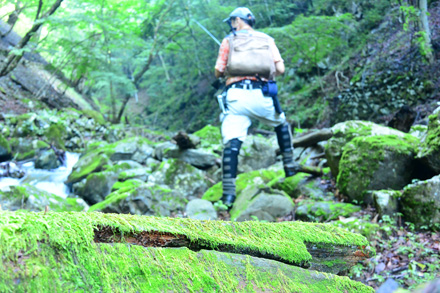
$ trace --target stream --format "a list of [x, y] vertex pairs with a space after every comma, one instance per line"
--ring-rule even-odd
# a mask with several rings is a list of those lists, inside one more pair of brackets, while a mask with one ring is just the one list
[[68, 186], [64, 184], [71, 172], [73, 167], [79, 159], [80, 154], [66, 152], [66, 156], [65, 165], [61, 166], [57, 169], [49, 170], [35, 169], [34, 162], [28, 162], [21, 164], [17, 163], [26, 174], [23, 178], [19, 179], [7, 177], [0, 178], [0, 190], [4, 189], [9, 186], [28, 184], [32, 185], [40, 189], [54, 194], [63, 198], [67, 198], [70, 192]]

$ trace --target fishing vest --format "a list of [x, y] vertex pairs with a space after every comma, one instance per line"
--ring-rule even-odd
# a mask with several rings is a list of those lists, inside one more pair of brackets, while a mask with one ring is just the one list
[[227, 37], [229, 44], [229, 53], [227, 65], [225, 71], [225, 75], [228, 77], [245, 76], [253, 76], [258, 75], [273, 81], [275, 74], [275, 66], [271, 47], [274, 39], [263, 33], [255, 31], [249, 31], [248, 33], [238, 32]]

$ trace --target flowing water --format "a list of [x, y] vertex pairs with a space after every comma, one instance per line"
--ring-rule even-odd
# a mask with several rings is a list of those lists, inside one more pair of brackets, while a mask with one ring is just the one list
[[26, 174], [23, 178], [19, 179], [5, 177], [0, 179], [0, 190], [6, 187], [11, 186], [25, 184], [29, 184], [41, 189], [64, 198], [68, 197], [69, 191], [68, 185], [64, 184], [71, 172], [73, 167], [78, 160], [80, 155], [79, 154], [66, 152], [66, 156], [65, 165], [53, 170], [34, 169], [34, 162], [30, 162], [24, 163], [21, 167]]

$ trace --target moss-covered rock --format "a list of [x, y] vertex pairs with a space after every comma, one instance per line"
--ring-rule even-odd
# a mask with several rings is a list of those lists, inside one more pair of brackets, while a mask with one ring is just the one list
[[10, 186], [7, 191], [0, 191], [0, 202], [2, 210], [9, 210], [13, 211], [20, 210], [34, 211], [35, 212], [44, 211], [47, 205], [51, 211], [61, 212], [66, 211], [81, 211], [87, 209], [88, 207], [82, 199], [70, 198], [63, 198], [45, 191], [41, 190], [34, 186], [26, 184], [19, 186]]
[[50, 170], [55, 169], [61, 166], [61, 162], [59, 161], [57, 156], [54, 150], [52, 149], [46, 149], [44, 150], [39, 150], [37, 153], [37, 157], [35, 161], [35, 168], [40, 169]]
[[344, 152], [339, 166], [340, 172], [337, 178], [337, 185], [341, 192], [347, 195], [352, 201], [363, 202], [370, 202], [371, 200], [364, 198], [364, 192], [368, 190], [379, 190], [388, 188], [397, 190], [402, 188], [411, 181], [415, 154], [418, 141], [416, 138], [407, 136], [403, 138], [393, 135], [383, 135], [381, 136], [357, 137], [344, 147]]
[[0, 162], [8, 160], [11, 156], [11, 148], [8, 141], [0, 132]]
[[118, 213], [142, 215], [169, 216], [173, 213], [181, 213], [185, 208], [187, 201], [181, 194], [166, 187], [149, 183], [143, 183], [138, 180], [129, 180], [122, 183], [117, 183], [115, 187], [115, 191], [108, 195], [103, 201], [92, 206], [88, 211], [100, 211], [108, 213]]
[[189, 200], [200, 197], [209, 187], [210, 183], [204, 174], [204, 172], [194, 167], [187, 163], [177, 159], [170, 159], [162, 162], [158, 169], [149, 176], [148, 181], [153, 183], [166, 185], [183, 194], [183, 196]]
[[419, 158], [424, 162], [426, 166], [435, 172], [435, 174], [440, 174], [440, 110], [437, 113], [430, 116], [429, 117], [428, 131], [425, 140], [422, 142], [420, 150], [417, 156]]
[[368, 239], [370, 239], [378, 233], [382, 229], [380, 225], [371, 221], [366, 220], [357, 218], [358, 217], [351, 217], [349, 218], [348, 218], [331, 222], [331, 224], [348, 230], [354, 233], [358, 233], [364, 236]]
[[112, 187], [118, 179], [118, 173], [110, 171], [104, 171], [102, 172], [92, 173], [87, 176], [85, 184], [78, 194], [81, 197], [90, 204], [95, 204], [105, 199], [105, 197], [111, 193]]
[[315, 202], [306, 200], [299, 203], [295, 214], [295, 218], [299, 220], [321, 222], [330, 220], [334, 220], [340, 217], [348, 217], [352, 215], [352, 214], [361, 210], [361, 207], [346, 203], [324, 202]]
[[238, 169], [240, 173], [250, 172], [254, 170], [264, 169], [269, 167], [276, 163], [276, 151], [279, 147], [276, 141], [276, 138], [269, 139], [259, 136], [248, 136], [242, 145], [240, 151], [238, 159], [239, 161], [238, 165]]
[[35, 140], [28, 138], [11, 138], [10, 141], [11, 150], [15, 159], [19, 161], [29, 159], [35, 158], [39, 150], [46, 149], [50, 147], [50, 145], [40, 140]]
[[[239, 197], [240, 193], [249, 185], [255, 182], [263, 182], [262, 187], [268, 184], [271, 186], [278, 182], [282, 178], [284, 177], [284, 171], [280, 169], [267, 169], [265, 170], [258, 170], [238, 175], [236, 183], [236, 187], [237, 197]], [[222, 184], [223, 183], [219, 182], [207, 190], [204, 194], [202, 198], [209, 201], [218, 201], [222, 196]], [[291, 189], [293, 187], [288, 187]]]
[[423, 226], [435, 228], [437, 225], [437, 230], [440, 223], [440, 175], [425, 181], [420, 181], [409, 185], [404, 188], [401, 199], [402, 212], [405, 218], [405, 219], [419, 227]]
[[232, 223], [217, 221], [199, 221], [188, 219], [147, 217], [94, 213], [20, 213], [2, 212], [0, 216], [0, 253], [3, 259], [0, 269], [0, 291], [43, 291], [49, 288], [56, 291], [82, 291], [124, 292], [128, 291], [151, 292], [231, 292], [238, 291], [309, 292], [375, 292], [371, 288], [343, 277], [303, 270], [284, 264], [243, 256], [203, 251], [197, 253], [185, 248], [177, 249], [146, 247], [125, 243], [103, 243], [100, 237], [105, 230], [115, 234], [108, 236], [115, 242], [126, 235], [128, 239], [135, 240], [144, 233], [172, 235], [180, 235], [195, 245], [202, 245], [210, 249], [226, 247], [236, 251], [249, 252], [256, 251], [265, 256], [274, 255], [285, 262], [295, 264], [312, 262], [313, 257], [307, 250], [306, 243], [329, 243], [342, 246], [351, 245], [362, 247], [369, 245], [365, 238], [328, 225], [295, 222], [272, 224], [254, 222]]
[[111, 162], [108, 156], [104, 153], [102, 153], [99, 149], [86, 154], [81, 157], [78, 161], [74, 166], [71, 173], [67, 179], [67, 183], [75, 183], [80, 181], [85, 178], [92, 173], [101, 171], [105, 167], [103, 166], [111, 165]]
[[106, 122], [102, 114], [96, 111], [88, 109], [83, 109], [82, 111], [87, 117], [91, 118], [98, 123], [105, 126]]
[[379, 190], [370, 192], [373, 199], [376, 210], [381, 218], [385, 215], [392, 217], [394, 217], [397, 212], [398, 214], [399, 208], [399, 200], [402, 195], [401, 191], [397, 190]]
[[333, 176], [337, 177], [339, 173], [339, 163], [344, 150], [344, 146], [354, 138], [364, 136], [390, 135], [394, 135], [398, 137], [404, 137], [409, 135], [392, 128], [376, 124], [372, 122], [356, 120], [338, 123], [332, 127], [333, 136], [326, 145], [325, 150], [326, 157]]
[[193, 134], [201, 139], [201, 148], [208, 148], [212, 147], [216, 145], [221, 145], [222, 143], [222, 138], [221, 133], [219, 128], [211, 125], [208, 125], [203, 128], [193, 133]]

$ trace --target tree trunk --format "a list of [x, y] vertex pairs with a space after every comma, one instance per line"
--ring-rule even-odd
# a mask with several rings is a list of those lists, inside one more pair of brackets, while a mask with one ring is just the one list
[[429, 63], [433, 63], [434, 62], [434, 58], [432, 52], [431, 33], [429, 25], [428, 12], [428, 1], [426, 0], [419, 0], [418, 3], [420, 11], [419, 18], [419, 26], [423, 33], [423, 34], [426, 50], [425, 49], [426, 56], [425, 56]]
[[[11, 72], [17, 66], [23, 55], [22, 53], [17, 56], [14, 52], [10, 52], [4, 64], [0, 70], [0, 77], [4, 76]], [[23, 49], [27, 45], [31, 38], [40, 28], [45, 22], [38, 22], [36, 21], [32, 27], [20, 41], [16, 46], [15, 49]], [[38, 19], [45, 18], [51, 16], [60, 6], [63, 0], [57, 0], [52, 6], [47, 13], [44, 14], [41, 18], [39, 17], [40, 11], [38, 11], [37, 15]]]

